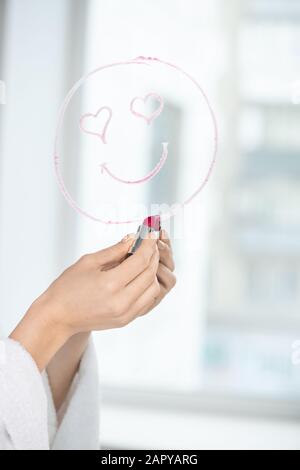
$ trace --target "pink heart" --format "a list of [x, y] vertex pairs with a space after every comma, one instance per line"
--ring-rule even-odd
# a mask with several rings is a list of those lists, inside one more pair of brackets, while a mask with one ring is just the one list
[[[99, 108], [97, 112], [95, 114], [91, 113], [87, 113], [81, 116], [79, 124], [82, 131], [87, 134], [93, 135], [101, 139], [104, 144], [106, 144], [106, 131], [112, 117], [112, 110], [108, 106], [104, 106]], [[107, 111], [108, 113], [108, 117], [104, 124], [102, 130], [98, 131], [91, 130], [88, 126], [88, 120], [91, 124], [93, 120], [98, 120], [102, 111]]]
[[[134, 115], [143, 119], [147, 122], [148, 125], [150, 125], [152, 121], [158, 117], [161, 113], [163, 109], [164, 105], [164, 103], [163, 99], [159, 94], [151, 92], [152, 93], [149, 93], [143, 97], [137, 97], [133, 98], [130, 104], [130, 109], [132, 113]], [[158, 106], [156, 110], [149, 116], [139, 112], [134, 109], [134, 104], [135, 106], [137, 102], [141, 102], [145, 105], [147, 101], [152, 98], [158, 102]]]

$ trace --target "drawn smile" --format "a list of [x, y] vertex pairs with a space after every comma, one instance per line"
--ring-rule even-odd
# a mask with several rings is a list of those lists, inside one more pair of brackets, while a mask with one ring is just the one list
[[149, 181], [153, 178], [160, 172], [164, 165], [168, 157], [168, 142], [163, 142], [162, 145], [162, 154], [160, 159], [156, 166], [147, 174], [143, 177], [133, 180], [129, 180], [118, 176], [113, 173], [108, 167], [107, 162], [102, 163], [100, 166], [102, 175], [105, 173], [115, 180], [121, 183], [128, 184], [139, 184], [144, 182]]

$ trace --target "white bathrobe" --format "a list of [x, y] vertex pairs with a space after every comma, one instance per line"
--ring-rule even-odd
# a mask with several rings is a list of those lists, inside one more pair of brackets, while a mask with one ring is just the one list
[[87, 450], [99, 449], [99, 394], [97, 368], [97, 363], [93, 344], [90, 343], [81, 361], [80, 367], [68, 395], [58, 415], [56, 413], [46, 373], [41, 374], [32, 358], [19, 343], [9, 339], [0, 341], [0, 450], [58, 450], [62, 449]]

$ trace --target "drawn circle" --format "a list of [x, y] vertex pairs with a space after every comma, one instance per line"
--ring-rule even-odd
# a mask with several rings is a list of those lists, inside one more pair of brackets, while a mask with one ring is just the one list
[[[139, 223], [140, 220], [107, 220], [97, 217], [81, 208], [73, 198], [66, 187], [64, 181], [60, 168], [60, 158], [58, 148], [65, 114], [69, 104], [78, 89], [92, 76], [104, 69], [126, 65], [134, 64], [151, 66], [152, 63], [159, 63], [175, 70], [185, 76], [189, 81], [193, 83], [200, 93], [206, 104], [212, 122], [213, 130], [213, 150], [212, 155], [206, 175], [195, 190], [185, 200], [180, 206], [183, 207], [190, 203], [204, 188], [207, 184], [209, 180], [215, 165], [217, 155], [218, 143], [218, 132], [217, 123], [214, 111], [206, 94], [198, 82], [193, 77], [178, 66], [166, 61], [156, 58], [140, 56], [132, 60], [116, 62], [99, 67], [83, 76], [75, 83], [66, 96], [60, 110], [56, 129], [54, 149], [54, 165], [56, 178], [60, 189], [63, 195], [70, 206], [80, 214], [96, 222], [107, 224], [120, 224]], [[175, 214], [170, 212], [165, 214], [161, 214], [162, 219], [171, 217]]]

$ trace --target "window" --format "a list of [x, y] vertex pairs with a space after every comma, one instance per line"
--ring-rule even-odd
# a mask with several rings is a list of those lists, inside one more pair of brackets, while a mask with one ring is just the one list
[[[207, 391], [212, 396], [246, 397], [245, 410], [251, 401], [266, 398], [279, 401], [299, 400], [300, 371], [291, 363], [292, 345], [299, 327], [300, 231], [299, 205], [300, 151], [300, 108], [292, 100], [293, 83], [300, 78], [299, 25], [300, 17], [298, 5], [293, 1], [245, 2], [211, 2], [203, 5], [193, 0], [188, 11], [182, 8], [182, 2], [153, 2], [149, 5], [135, 3], [136, 23], [125, 3], [117, 2], [112, 5], [91, 2], [89, 35], [87, 47], [87, 70], [112, 57], [134, 57], [145, 52], [158, 57], [172, 57], [199, 78], [214, 105], [218, 118], [220, 136], [219, 161], [210, 186], [195, 203], [199, 223], [195, 224], [192, 210], [188, 208], [185, 221], [189, 237], [174, 242], [178, 281], [176, 289], [153, 314], [121, 331], [101, 333], [97, 338], [103, 384], [121, 396], [124, 390], [157, 393], [164, 391], [169, 394], [181, 393], [183, 402], [193, 396], [204, 397]], [[153, 128], [149, 155], [150, 161], [162, 139], [161, 133], [167, 129], [175, 139], [174, 165], [163, 186], [154, 180], [143, 194], [151, 202], [155, 197], [162, 199], [166, 193], [181, 196], [184, 180], [194, 175], [194, 161], [185, 161], [185, 151], [189, 144], [186, 131], [189, 117], [175, 89], [170, 85], [163, 124]], [[93, 227], [85, 225], [78, 241], [81, 251], [87, 240], [99, 243], [99, 235]], [[143, 34], [145, 24], [155, 23], [155, 34]], [[200, 134], [195, 121], [192, 128], [194, 139]], [[164, 22], [168, 22], [168, 34], [164, 28]], [[123, 44], [119, 39], [122, 35], [127, 39]], [[86, 178], [84, 188], [90, 184]]]

